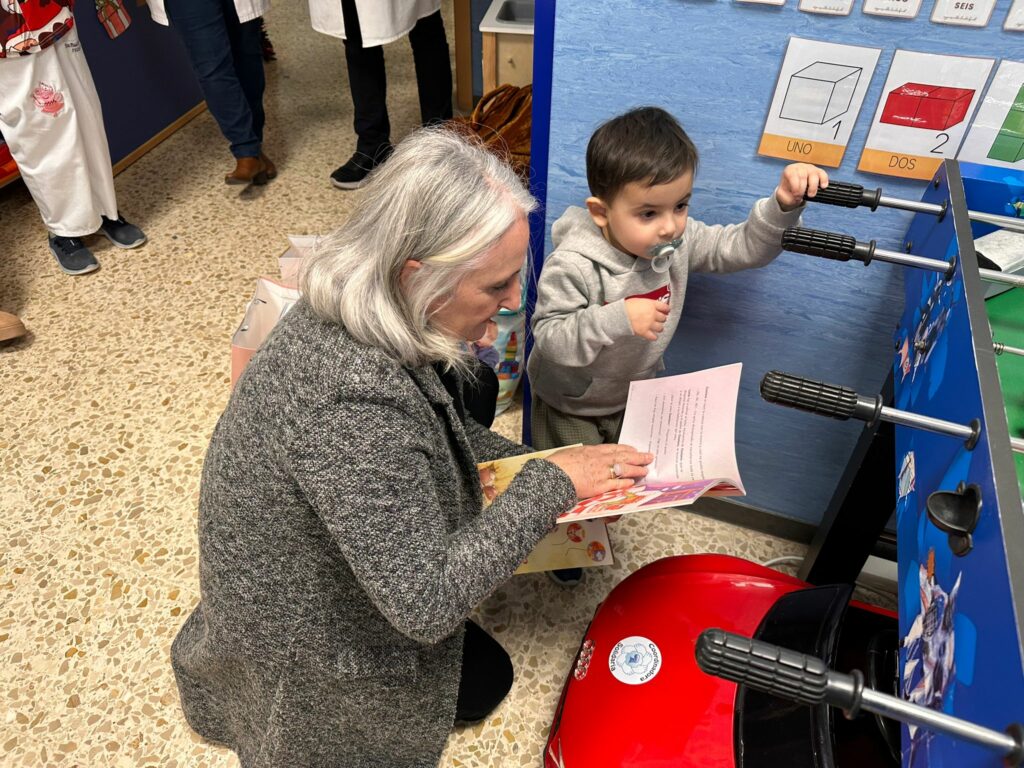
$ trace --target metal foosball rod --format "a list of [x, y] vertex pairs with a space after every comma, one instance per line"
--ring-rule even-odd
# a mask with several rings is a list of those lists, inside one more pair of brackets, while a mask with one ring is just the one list
[[1024, 356], [1024, 349], [1012, 347], [999, 342], [994, 342], [994, 351], [996, 355], [1008, 354], [1020, 356]]
[[[938, 204], [894, 198], [883, 195], [881, 188], [867, 190], [861, 185], [831, 180], [827, 188], [818, 190], [816, 196], [804, 198], [808, 202], [814, 202], [842, 207], [853, 208], [864, 206], [873, 211], [880, 206], [934, 215], [940, 218], [945, 215], [948, 207], [944, 204]], [[1024, 219], [1001, 215], [968, 210], [969, 220], [986, 223], [1008, 230], [1024, 233]]]
[[[860, 241], [849, 235], [799, 227], [792, 227], [784, 230], [782, 238], [782, 248], [786, 251], [841, 261], [858, 260], [866, 265], [875, 260], [925, 269], [949, 275], [955, 266], [955, 262], [929, 258], [878, 248], [874, 240], [866, 242]], [[979, 275], [984, 280], [1024, 287], [1024, 276], [990, 269], [978, 268]]]
[[[885, 406], [881, 396], [865, 397], [846, 387], [817, 381], [777, 371], [769, 371], [760, 382], [760, 392], [763, 399], [769, 402], [841, 420], [855, 418], [872, 424], [879, 420], [947, 435], [963, 439], [968, 449], [972, 450], [981, 434], [981, 421], [975, 420], [969, 426]], [[1024, 453], [1024, 439], [1010, 437], [1012, 451]]]
[[842, 710], [850, 720], [863, 710], [954, 738], [972, 742], [995, 751], [1003, 757], [1002, 765], [1019, 767], [1024, 761], [1024, 727], [1014, 722], [1002, 732], [877, 691], [866, 685], [863, 673], [858, 670], [845, 674], [830, 669], [822, 659], [758, 640], [711, 627], [699, 636], [695, 650], [696, 663], [704, 672], [783, 699], [811, 706], [826, 704]]

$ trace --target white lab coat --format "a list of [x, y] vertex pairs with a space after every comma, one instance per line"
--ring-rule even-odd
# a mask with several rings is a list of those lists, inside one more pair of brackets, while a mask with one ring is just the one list
[[[240, 23], [251, 21], [265, 14], [269, 7], [269, 0], [233, 0]], [[147, 0], [153, 20], [162, 25], [170, 26], [165, 7], [165, 0]], [[338, 0], [339, 6], [340, 15], [340, 0]]]
[[[372, 47], [389, 43], [406, 35], [419, 20], [440, 10], [440, 0], [355, 0], [363, 46]], [[341, 38], [346, 38], [342, 11], [341, 0], [309, 0], [310, 17], [313, 29], [325, 34]]]
[[113, 220], [118, 217], [111, 162], [99, 98], [78, 37], [76, 24], [54, 45], [26, 56], [13, 56], [0, 60], [0, 125], [10, 151], [49, 231], [61, 237], [79, 237], [97, 232], [103, 215]]

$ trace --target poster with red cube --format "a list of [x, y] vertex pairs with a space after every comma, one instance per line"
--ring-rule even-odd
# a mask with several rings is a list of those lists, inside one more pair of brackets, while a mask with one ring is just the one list
[[859, 171], [930, 181], [943, 159], [956, 157], [995, 62], [992, 58], [957, 56], [896, 50], [858, 165]]

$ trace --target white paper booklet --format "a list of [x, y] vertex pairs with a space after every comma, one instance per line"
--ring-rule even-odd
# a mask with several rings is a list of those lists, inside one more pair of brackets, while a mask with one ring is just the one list
[[629, 512], [687, 505], [702, 496], [737, 496], [745, 494], [735, 455], [735, 419], [742, 365], [738, 363], [691, 373], [632, 382], [619, 441], [656, 455], [644, 483], [622, 491], [612, 492], [585, 500], [559, 518], [559, 523], [623, 514]]

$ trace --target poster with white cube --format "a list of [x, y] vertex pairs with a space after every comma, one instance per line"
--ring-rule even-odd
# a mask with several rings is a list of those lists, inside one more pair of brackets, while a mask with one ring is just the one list
[[794, 161], [808, 162], [827, 167], [839, 167], [863, 103], [880, 54], [879, 48], [855, 46], [790, 37], [783, 59], [758, 149], [759, 154]]

